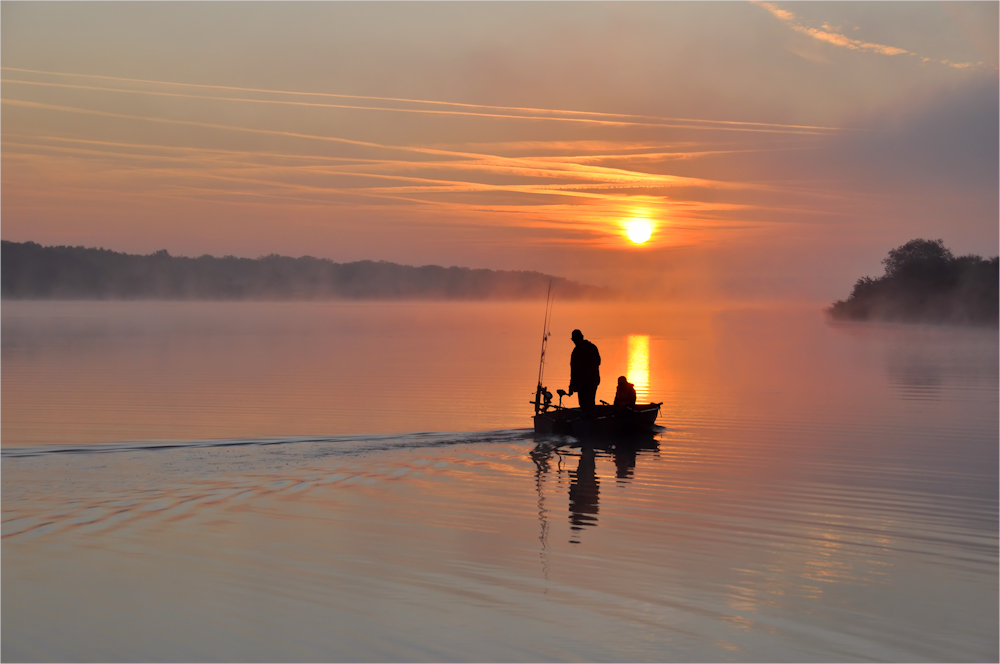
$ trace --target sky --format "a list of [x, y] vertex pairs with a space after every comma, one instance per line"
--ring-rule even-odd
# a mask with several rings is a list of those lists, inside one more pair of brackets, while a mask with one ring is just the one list
[[[857, 277], [879, 275], [888, 250], [914, 238], [941, 239], [956, 254], [998, 254], [998, 116], [998, 2], [925, 2], [275, 2], [1, 2], [0, 7], [0, 236], [6, 240], [90, 246], [143, 254], [166, 248], [172, 255], [310, 255], [342, 262], [366, 259], [404, 263], [533, 270], [671, 299], [824, 300], [846, 297]], [[650, 240], [636, 245], [626, 233], [637, 219], [649, 225]]]

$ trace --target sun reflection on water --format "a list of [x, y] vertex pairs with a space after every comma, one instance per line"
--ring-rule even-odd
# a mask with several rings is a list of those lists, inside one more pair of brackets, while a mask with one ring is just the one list
[[649, 335], [634, 335], [630, 334], [627, 338], [628, 360], [627, 379], [634, 384], [638, 402], [648, 401], [649, 395]]

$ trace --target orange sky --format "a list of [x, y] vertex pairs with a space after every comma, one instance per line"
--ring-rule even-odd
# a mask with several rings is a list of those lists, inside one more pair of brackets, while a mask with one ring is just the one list
[[[90, 246], [140, 253], [166, 248], [175, 255], [314, 255], [341, 261], [364, 259], [546, 271], [600, 284], [643, 287], [666, 296], [842, 298], [859, 275], [880, 273], [879, 261], [889, 249], [915, 237], [942, 238], [954, 253], [998, 253], [997, 3], [3, 3], [2, 9], [2, 238]], [[624, 235], [629, 218], [647, 219], [654, 233], [640, 248]]]

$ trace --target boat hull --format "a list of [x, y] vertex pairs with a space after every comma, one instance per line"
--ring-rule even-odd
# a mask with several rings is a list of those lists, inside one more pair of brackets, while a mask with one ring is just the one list
[[546, 411], [534, 415], [534, 430], [537, 435], [570, 435], [578, 437], [599, 436], [621, 436], [652, 431], [660, 409], [660, 403], [650, 403], [627, 408], [617, 408], [613, 406], [599, 405], [586, 412], [579, 408], [563, 408]]

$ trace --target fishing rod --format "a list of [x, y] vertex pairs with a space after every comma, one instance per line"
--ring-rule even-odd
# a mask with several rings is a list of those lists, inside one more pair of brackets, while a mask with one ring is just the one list
[[542, 382], [543, 378], [545, 357], [547, 342], [550, 335], [549, 328], [553, 300], [552, 293], [552, 280], [550, 279], [547, 293], [541, 350], [539, 373], [535, 399], [533, 403], [535, 406], [535, 414], [547, 409], [552, 399], [551, 393], [544, 388]]

